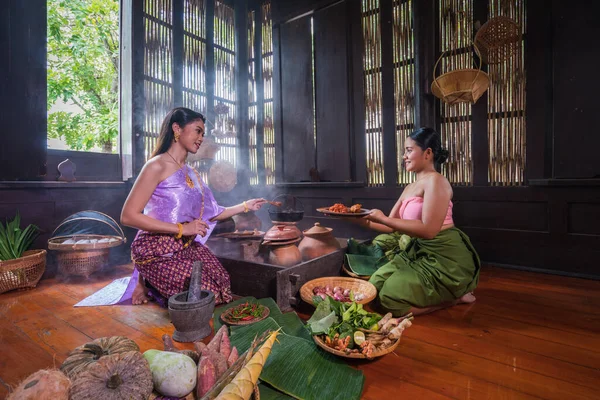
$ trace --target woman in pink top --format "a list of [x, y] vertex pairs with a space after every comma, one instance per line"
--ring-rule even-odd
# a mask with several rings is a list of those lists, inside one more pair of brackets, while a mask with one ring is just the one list
[[454, 225], [452, 214], [452, 187], [446, 178], [437, 171], [439, 165], [447, 160], [448, 152], [441, 147], [440, 135], [431, 128], [421, 128], [412, 133], [405, 141], [404, 164], [406, 170], [416, 173], [416, 181], [407, 186], [387, 217], [381, 210], [374, 209], [360, 222], [365, 226], [382, 233], [373, 242], [373, 246], [378, 246], [386, 254], [385, 263], [371, 276], [370, 281], [377, 287], [380, 304], [395, 315], [403, 315], [408, 313], [421, 314], [459, 303], [470, 303], [476, 300], [472, 293], [478, 282], [480, 260], [468, 237]]

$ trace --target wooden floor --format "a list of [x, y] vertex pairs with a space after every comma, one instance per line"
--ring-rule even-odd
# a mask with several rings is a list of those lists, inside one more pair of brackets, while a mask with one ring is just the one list
[[[459, 306], [415, 319], [413, 327], [407, 330], [396, 352], [372, 362], [355, 364], [364, 371], [366, 378], [364, 399], [400, 398], [427, 399], [453, 398], [458, 399], [600, 399], [600, 282], [485, 267], [482, 272], [476, 304]], [[0, 398], [4, 398], [12, 385], [38, 369], [60, 365], [70, 350], [94, 338], [115, 335], [125, 335], [136, 341], [143, 351], [150, 348], [162, 348], [161, 335], [173, 331], [167, 312], [156, 305], [85, 308], [72, 308], [74, 304], [104, 286], [116, 277], [126, 276], [131, 268], [123, 265], [108, 275], [86, 282], [60, 282], [44, 279], [35, 290], [0, 294]]]

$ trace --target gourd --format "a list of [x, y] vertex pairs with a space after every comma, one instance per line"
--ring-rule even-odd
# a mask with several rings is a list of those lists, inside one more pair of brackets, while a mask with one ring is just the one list
[[195, 362], [189, 357], [183, 354], [156, 350], [147, 350], [144, 354], [144, 358], [148, 361], [152, 375], [155, 390], [164, 396], [177, 397], [184, 397], [194, 390], [197, 380], [197, 367]]
[[144, 400], [149, 397], [153, 389], [152, 374], [148, 363], [139, 351], [131, 351], [130, 352], [120, 353], [104, 356], [78, 375], [70, 389], [70, 400], [77, 400], [92, 399], [113, 400], [127, 399], [132, 400]]
[[58, 370], [54, 369], [40, 370], [30, 375], [16, 387], [7, 398], [7, 400], [35, 400], [42, 399], [67, 400], [71, 383], [68, 377]]
[[106, 337], [99, 338], [74, 349], [63, 363], [60, 368], [69, 378], [74, 379], [80, 373], [86, 370], [91, 364], [95, 363], [103, 357], [108, 355], [140, 350], [138, 346], [134, 341], [123, 336]]

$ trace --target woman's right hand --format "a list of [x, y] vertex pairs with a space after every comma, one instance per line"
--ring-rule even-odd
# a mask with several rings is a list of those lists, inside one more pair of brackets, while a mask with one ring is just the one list
[[196, 219], [196, 220], [183, 224], [183, 236], [199, 235], [203, 237], [206, 235], [208, 228], [208, 224], [204, 221], [200, 219]]

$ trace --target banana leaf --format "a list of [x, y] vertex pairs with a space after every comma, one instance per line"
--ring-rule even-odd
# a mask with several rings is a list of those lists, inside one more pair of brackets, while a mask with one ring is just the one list
[[260, 382], [258, 385], [260, 393], [260, 400], [284, 400], [293, 399], [293, 398], [270, 387], [264, 383]]
[[[264, 366], [260, 379], [279, 391], [299, 399], [321, 399], [342, 400], [359, 399], [363, 390], [364, 376], [362, 372], [352, 368], [336, 357], [320, 349], [312, 342], [283, 333], [278, 336], [279, 343], [273, 347], [271, 353]], [[266, 331], [279, 329], [280, 325], [273, 319], [269, 317], [262, 321], [246, 326], [233, 327], [230, 339], [232, 344], [236, 346], [241, 353], [247, 349], [254, 338]]]
[[382, 257], [378, 258], [373, 256], [354, 254], [346, 254], [346, 264], [352, 272], [358, 275], [363, 276], [370, 276], [374, 274], [379, 268], [389, 262], [388, 258]]

